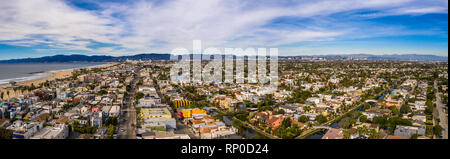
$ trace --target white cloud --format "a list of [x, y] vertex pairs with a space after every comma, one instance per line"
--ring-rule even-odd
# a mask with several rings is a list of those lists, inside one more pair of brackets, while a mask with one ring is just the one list
[[[39, 44], [44, 44], [51, 47], [72, 50], [82, 50], [94, 53], [117, 55], [144, 52], [169, 52], [174, 48], [180, 47], [191, 48], [193, 39], [199, 39], [203, 41], [203, 47], [215, 46], [220, 47], [234, 47], [275, 46], [284, 45], [306, 41], [324, 41], [338, 39], [349, 35], [353, 38], [391, 34], [403, 29], [395, 27], [388, 32], [366, 24], [350, 25], [336, 21], [321, 23], [283, 28], [270, 26], [275, 19], [285, 17], [293, 17], [301, 19], [327, 19], [329, 15], [336, 13], [366, 9], [380, 11], [375, 14], [365, 15], [366, 17], [408, 14], [446, 13], [448, 9], [448, 1], [392, 0], [350, 0], [288, 1], [267, 1], [215, 0], [201, 0], [140, 1], [121, 4], [117, 3], [98, 3], [102, 10], [85, 10], [72, 6], [61, 0], [3, 0], [0, 6], [0, 43], [22, 46], [31, 46]], [[113, 44], [113, 47], [102, 47], [95, 49], [88, 47], [96, 43], [102, 43]], [[361, 26], [375, 28], [371, 33], [363, 33], [365, 28], [361, 29]]]
[[120, 33], [119, 29], [115, 27], [109, 26], [113, 21], [107, 18], [101, 18], [94, 13], [74, 8], [69, 6], [62, 1], [56, 0], [5, 0], [0, 5], [0, 35], [0, 41], [5, 41], [1, 43], [19, 43], [22, 41], [23, 43], [36, 44], [41, 42], [34, 40], [39, 39], [49, 41], [55, 44], [55, 46], [68, 47], [73, 44], [75, 48], [84, 48], [91, 42], [88, 40], [94, 40], [97, 42], [109, 43], [113, 42], [110, 35], [114, 35]]

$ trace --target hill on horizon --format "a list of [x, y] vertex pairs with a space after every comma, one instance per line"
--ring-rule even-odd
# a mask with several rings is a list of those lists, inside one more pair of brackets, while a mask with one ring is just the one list
[[[144, 53], [142, 54], [133, 55], [125, 56], [118, 56], [118, 57], [102, 55], [90, 55], [92, 56], [74, 54], [72, 55], [61, 55], [47, 56], [36, 58], [10, 59], [11, 60], [0, 60], [0, 63], [48, 63], [81, 62], [118, 62], [128, 60], [170, 60], [170, 54], [158, 53]], [[405, 61], [433, 61], [448, 62], [448, 57], [439, 56], [433, 55], [428, 55], [408, 54], [400, 55], [396, 54], [390, 55], [382, 55], [360, 54], [350, 54], [346, 55], [320, 55], [284, 56], [280, 56], [280, 58], [286, 58], [293, 57], [297, 58], [308, 57], [318, 57], [327, 59], [332, 60], [337, 60], [341, 59], [352, 58], [372, 60], [382, 60]]]

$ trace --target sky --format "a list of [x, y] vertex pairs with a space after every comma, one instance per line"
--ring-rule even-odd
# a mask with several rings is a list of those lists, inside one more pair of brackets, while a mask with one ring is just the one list
[[278, 48], [279, 54], [284, 56], [305, 55], [352, 54], [429, 54], [448, 57], [448, 0], [285, 0], [3, 0], [0, 4], [0, 59], [9, 59], [38, 57], [61, 54], [106, 55], [114, 56], [131, 55], [143, 53], [169, 53], [176, 48], [185, 48], [192, 51], [193, 40], [201, 40], [203, 49], [210, 47], [223, 48]]

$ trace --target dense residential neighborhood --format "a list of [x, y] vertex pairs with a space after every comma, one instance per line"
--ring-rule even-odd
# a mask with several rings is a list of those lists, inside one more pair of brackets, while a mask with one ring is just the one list
[[247, 83], [242, 84], [219, 82], [205, 83], [175, 82], [171, 81], [170, 72], [173, 62], [168, 60], [146, 61], [126, 61], [102, 67], [75, 69], [69, 77], [43, 82], [38, 85], [26, 85], [10, 83], [0, 95], [0, 137], [11, 139], [243, 139], [412, 139], [448, 139], [448, 63], [439, 62], [383, 61], [350, 59], [346, 60], [328, 60], [316, 58], [313, 59], [284, 59], [279, 61], [279, 75], [278, 88], [270, 88], [258, 83]]

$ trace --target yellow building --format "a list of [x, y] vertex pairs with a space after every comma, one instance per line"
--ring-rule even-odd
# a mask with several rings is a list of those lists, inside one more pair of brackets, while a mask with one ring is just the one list
[[184, 118], [191, 118], [193, 114], [206, 114], [206, 111], [202, 109], [183, 109], [182, 112]]
[[187, 106], [192, 104], [192, 102], [188, 100], [174, 100], [173, 102], [175, 109], [179, 109], [177, 108]]

